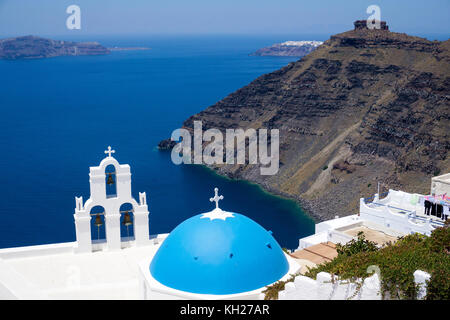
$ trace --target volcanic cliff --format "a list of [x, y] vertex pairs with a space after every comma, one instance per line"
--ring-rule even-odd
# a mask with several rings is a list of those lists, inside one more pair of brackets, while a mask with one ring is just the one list
[[213, 105], [186, 120], [182, 127], [193, 128], [193, 120], [203, 120], [203, 129], [217, 128], [225, 132], [225, 128], [264, 128], [280, 130], [280, 170], [275, 176], [262, 176], [257, 165], [224, 165], [210, 166], [220, 174], [257, 183], [270, 192], [298, 200], [307, 211], [319, 220], [357, 213], [360, 197], [372, 196], [377, 190], [377, 182], [381, 182], [381, 191], [396, 188], [410, 192], [429, 193], [431, 176], [450, 171], [450, 163], [447, 156], [450, 145], [450, 51], [450, 41], [440, 42], [383, 30], [356, 29], [335, 35], [307, 56], [279, 70], [262, 76]]

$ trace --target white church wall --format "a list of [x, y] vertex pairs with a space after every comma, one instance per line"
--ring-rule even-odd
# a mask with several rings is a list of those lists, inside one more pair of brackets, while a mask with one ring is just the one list
[[[117, 250], [121, 249], [121, 245], [120, 224], [120, 213], [113, 213], [112, 209], [109, 213], [105, 213], [105, 223], [106, 239], [108, 246], [108, 250]], [[105, 207], [105, 211], [107, 210]]]
[[169, 233], [165, 233], [163, 234], [159, 234], [156, 236], [151, 239], [153, 239], [153, 243], [156, 244], [162, 243], [169, 235]]
[[139, 204], [135, 208], [133, 213], [135, 222], [134, 225], [134, 230], [135, 240], [137, 245], [146, 245], [150, 241], [149, 228], [149, 214], [146, 196], [146, 192], [139, 192]]
[[338, 230], [331, 230], [327, 232], [328, 235], [327, 240], [336, 244], [341, 244], [343, 245], [355, 238]]
[[[112, 252], [108, 250], [92, 253], [74, 254], [77, 243], [73, 242], [0, 249], [0, 299], [121, 299], [139, 299], [140, 295], [138, 276], [138, 262], [144, 257], [151, 259], [160, 246], [151, 242], [145, 246], [135, 246], [131, 240], [132, 248]], [[152, 235], [152, 239], [162, 239], [166, 235]], [[81, 280], [77, 284], [77, 279]]]
[[62, 243], [42, 245], [30, 246], [19, 247], [0, 249], [0, 259], [6, 260], [11, 259], [29, 258], [38, 257], [49, 255], [69, 253], [72, 253], [77, 242], [68, 242], [66, 243]]
[[339, 217], [332, 219], [316, 224], [315, 228], [315, 232], [318, 233], [329, 230], [336, 229], [346, 226], [356, 224], [361, 221], [360, 220], [358, 216], [359, 215], [352, 215], [343, 217], [339, 218]]
[[91, 252], [92, 250], [91, 229], [90, 225], [91, 217], [86, 211], [76, 210], [76, 214], [75, 212], [74, 216], [77, 242], [76, 247], [76, 252]]
[[309, 247], [323, 242], [327, 242], [328, 238], [327, 232], [325, 230], [324, 232], [316, 233], [310, 236], [299, 239], [299, 246], [297, 250], [301, 250]]
[[29, 299], [48, 299], [47, 295], [41, 292], [32, 284], [25, 279], [22, 275], [12, 268], [0, 258], [0, 300], [6, 300]]
[[[131, 173], [129, 164], [122, 165], [110, 155], [116, 152], [109, 147], [105, 154], [109, 155], [101, 161], [99, 166], [90, 168], [90, 198], [83, 204], [83, 197], [76, 197], [76, 204], [74, 217], [76, 229], [77, 245], [76, 252], [80, 253], [87, 252], [92, 252], [92, 250], [118, 250], [131, 245], [128, 238], [124, 244], [121, 234], [121, 206], [129, 203], [132, 207], [131, 215], [133, 220], [134, 240], [133, 245], [141, 246], [150, 243], [148, 218], [149, 214], [145, 192], [139, 193], [139, 203], [132, 197], [131, 186]], [[92, 239], [91, 220], [91, 209], [97, 206], [104, 208], [104, 223], [106, 238], [106, 245], [103, 243], [93, 243]], [[106, 168], [113, 165], [115, 180], [116, 194], [107, 195], [106, 188]]]
[[[285, 290], [280, 291], [278, 295], [278, 300], [381, 300], [381, 285], [379, 277], [377, 273], [363, 280], [361, 285], [357, 284], [362, 282], [360, 278], [358, 281], [351, 282], [347, 280], [341, 280], [336, 277], [333, 279], [332, 275], [326, 272], [322, 272], [317, 275], [317, 280], [304, 276], [300, 275], [295, 278], [293, 282], [286, 283]], [[419, 285], [421, 289], [417, 299], [423, 299], [426, 295], [426, 286], [425, 282], [430, 278], [429, 274], [423, 271], [417, 270], [414, 274], [415, 283]], [[259, 299], [264, 299], [263, 293]]]
[[352, 215], [339, 218], [339, 217], [319, 223], [315, 225], [315, 234], [310, 236], [299, 239], [299, 246], [297, 250], [305, 249], [311, 246], [329, 241], [336, 243], [340, 243], [345, 244], [353, 238], [339, 231], [335, 232], [334, 230], [347, 227], [353, 227], [364, 222], [356, 215]]

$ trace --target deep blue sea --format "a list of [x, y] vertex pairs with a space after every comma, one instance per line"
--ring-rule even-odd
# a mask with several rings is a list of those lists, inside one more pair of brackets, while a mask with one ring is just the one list
[[180, 126], [185, 119], [209, 106], [263, 74], [280, 68], [297, 59], [292, 57], [249, 57], [249, 53], [273, 43], [289, 40], [323, 40], [316, 37], [310, 39], [276, 36], [261, 37], [241, 36], [150, 36], [144, 37], [78, 39], [74, 40], [97, 40], [107, 46], [141, 46], [152, 47], [147, 51], [125, 51], [103, 56], [63, 57], [36, 60], [0, 61], [0, 180], [0, 248], [71, 241], [75, 240], [73, 215], [76, 195], [89, 199], [89, 167], [98, 165], [105, 155], [103, 151], [110, 145], [116, 150], [115, 157], [119, 162], [131, 165], [133, 194], [137, 200], [139, 191], [146, 191], [149, 205], [151, 234], [170, 232], [177, 224], [196, 214], [208, 211], [214, 207], [209, 201], [215, 186], [225, 198], [221, 203], [222, 209], [241, 213], [253, 219], [269, 230], [283, 247], [297, 248], [299, 239], [314, 232], [314, 222], [292, 201], [269, 195], [256, 186], [242, 181], [232, 181], [218, 176], [204, 167], [191, 165], [176, 166], [171, 161], [169, 152], [159, 152], [156, 147], [160, 140], [170, 137], [172, 131]]

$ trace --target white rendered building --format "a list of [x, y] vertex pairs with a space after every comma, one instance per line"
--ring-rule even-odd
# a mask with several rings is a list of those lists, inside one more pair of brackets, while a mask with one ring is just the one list
[[449, 173], [439, 176], [433, 177], [431, 183], [431, 195], [440, 195], [445, 194], [449, 196], [450, 196], [450, 173]]
[[[450, 174], [441, 176], [432, 178], [431, 195], [414, 194], [390, 189], [386, 196], [381, 199], [377, 193], [372, 197], [367, 199], [361, 198], [359, 213], [339, 218], [338, 215], [333, 219], [316, 224], [315, 229], [315, 234], [299, 239], [299, 245], [298, 250], [304, 249], [317, 244], [329, 242], [344, 244], [351, 240], [356, 238], [357, 231], [365, 231], [374, 234], [377, 239], [381, 240], [379, 244], [389, 241], [408, 234], [419, 233], [429, 236], [434, 229], [444, 226], [444, 222], [449, 216], [449, 199], [446, 195]], [[438, 216], [430, 214], [426, 214], [424, 204], [427, 200], [438, 206], [442, 206], [442, 215]]]

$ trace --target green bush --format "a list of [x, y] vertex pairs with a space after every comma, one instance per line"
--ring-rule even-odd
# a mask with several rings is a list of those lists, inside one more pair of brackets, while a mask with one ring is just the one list
[[[416, 299], [418, 289], [415, 284], [413, 274], [417, 270], [422, 270], [427, 272], [432, 276], [427, 283], [427, 294], [426, 299], [433, 300], [450, 300], [450, 230], [447, 223], [446, 226], [433, 231], [430, 237], [418, 234], [408, 235], [398, 239], [397, 243], [389, 243], [378, 249], [374, 243], [366, 240], [362, 234], [358, 234], [358, 239], [350, 242], [343, 246], [337, 245], [338, 256], [331, 261], [320, 265], [308, 271], [305, 275], [315, 279], [319, 272], [327, 272], [337, 276], [341, 279], [353, 281], [371, 276], [367, 271], [369, 266], [374, 265], [380, 267], [381, 287], [382, 298], [399, 299]], [[265, 290], [265, 299], [278, 299], [278, 291], [283, 290], [286, 283], [294, 280], [294, 276], [286, 281], [279, 281]]]
[[289, 282], [293, 282], [295, 278], [298, 274], [296, 274], [291, 276], [288, 280], [284, 281], [278, 281], [273, 284], [261, 292], [265, 294], [264, 300], [277, 300], [278, 298], [278, 292], [284, 290], [285, 288], [285, 284]]
[[364, 252], [370, 252], [377, 251], [378, 249], [377, 244], [374, 242], [365, 239], [365, 234], [361, 231], [360, 231], [357, 236], [357, 240], [353, 239], [346, 244], [344, 245], [336, 244], [336, 248], [338, 255], [350, 256], [357, 253]]
[[309, 271], [306, 275], [315, 279], [319, 272], [328, 272], [337, 276], [341, 279], [353, 280], [359, 278], [363, 279], [371, 275], [367, 273], [367, 268], [372, 265], [379, 266], [381, 274], [381, 293], [383, 298], [400, 299], [415, 299], [418, 289], [415, 284], [413, 274], [417, 270], [427, 271], [432, 277], [427, 284], [427, 294], [426, 299], [449, 299], [450, 287], [450, 257], [449, 253], [450, 239], [450, 228], [444, 227], [433, 231], [430, 237], [417, 234], [409, 235], [399, 239], [395, 244], [390, 243], [379, 249], [375, 249], [363, 238], [348, 244], [344, 246], [336, 258]]

